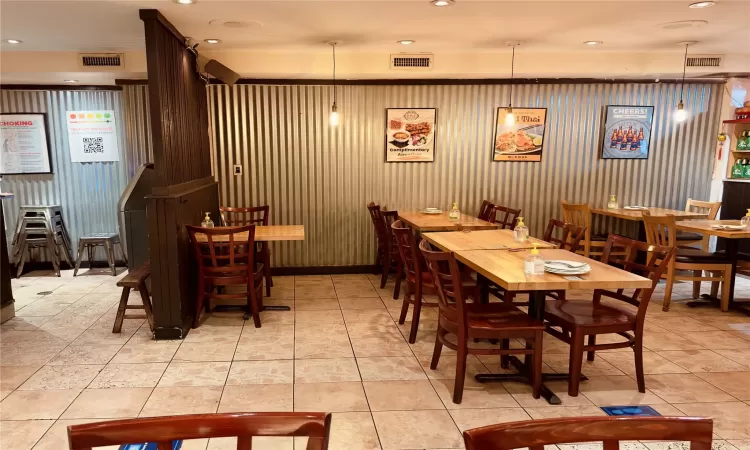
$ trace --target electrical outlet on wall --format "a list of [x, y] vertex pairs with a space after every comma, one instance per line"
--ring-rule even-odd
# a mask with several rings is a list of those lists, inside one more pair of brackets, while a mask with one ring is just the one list
[[242, 165], [237, 164], [235, 165], [234, 166], [234, 175], [239, 176], [243, 174], [243, 169]]

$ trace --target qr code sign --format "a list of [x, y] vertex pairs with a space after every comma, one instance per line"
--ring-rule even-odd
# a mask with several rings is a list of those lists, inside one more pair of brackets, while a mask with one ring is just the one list
[[86, 137], [82, 137], [83, 147], [83, 153], [104, 153], [103, 137], [92, 137], [94, 138]]

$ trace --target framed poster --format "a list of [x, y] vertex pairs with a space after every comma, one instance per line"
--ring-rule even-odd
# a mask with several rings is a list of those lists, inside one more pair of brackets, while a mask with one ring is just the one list
[[436, 121], [437, 113], [436, 108], [423, 108], [419, 109], [413, 108], [404, 109], [386, 108], [386, 127], [385, 134], [386, 162], [433, 162], [435, 157]]
[[611, 105], [606, 107], [606, 111], [604, 120], [601, 153], [602, 159], [647, 159], [649, 154], [650, 141], [654, 111], [654, 106], [639, 106]]
[[49, 145], [47, 122], [45, 113], [1, 113], [0, 119], [0, 175], [27, 174], [52, 174], [51, 157]]
[[108, 162], [119, 161], [119, 152], [114, 110], [104, 110], [102, 111], [67, 111], [67, 125], [71, 162]]
[[546, 108], [512, 108], [515, 116], [515, 124], [510, 126], [504, 124], [507, 113], [507, 108], [500, 107], [497, 112], [496, 131], [493, 146], [492, 161], [507, 161], [540, 162], [542, 157], [546, 122]]

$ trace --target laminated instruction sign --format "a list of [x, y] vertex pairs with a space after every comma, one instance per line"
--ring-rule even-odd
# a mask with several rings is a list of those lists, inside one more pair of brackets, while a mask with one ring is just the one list
[[106, 162], [119, 161], [119, 152], [115, 119], [113, 110], [104, 110], [100, 111], [67, 111], [67, 125], [71, 162]]
[[28, 114], [0, 114], [0, 175], [29, 174], [47, 174], [52, 173], [46, 126], [46, 115], [42, 113], [30, 113]]

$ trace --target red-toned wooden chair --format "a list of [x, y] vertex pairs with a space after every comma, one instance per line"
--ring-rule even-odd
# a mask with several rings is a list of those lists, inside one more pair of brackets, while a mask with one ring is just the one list
[[492, 219], [493, 210], [495, 205], [487, 200], [483, 200], [483, 201], [480, 207], [479, 212], [477, 217], [482, 220], [490, 222]]
[[388, 225], [389, 221], [397, 218], [397, 212], [382, 211], [380, 206], [372, 202], [367, 205], [376, 233], [377, 241], [377, 252], [375, 265], [381, 269], [381, 279], [380, 288], [384, 288], [387, 282], [388, 277], [394, 267], [396, 270], [396, 285], [394, 289], [394, 299], [397, 299], [402, 277], [403, 269], [398, 249], [394, 241], [390, 227]]
[[[542, 360], [544, 324], [532, 318], [509, 303], [495, 303], [481, 304], [477, 301], [479, 296], [477, 288], [468, 291], [462, 283], [462, 274], [453, 253], [438, 251], [432, 247], [428, 241], [422, 240], [419, 246], [437, 288], [438, 295], [439, 317], [434, 351], [430, 367], [433, 371], [437, 368], [443, 345], [457, 351], [456, 375], [453, 396], [453, 403], [460, 404], [462, 400], [467, 358], [468, 354], [483, 355], [504, 355], [519, 354], [530, 355], [532, 359], [531, 365], [533, 374], [532, 394], [535, 399], [540, 397], [542, 369]], [[512, 349], [508, 348], [487, 349], [477, 348], [470, 348], [468, 344], [470, 339], [488, 339], [507, 340], [517, 338], [527, 341], [527, 348]], [[457, 336], [457, 345], [446, 338], [449, 333]], [[474, 302], [469, 304], [466, 300], [467, 296], [473, 297]]]
[[545, 419], [504, 423], [467, 430], [463, 433], [466, 450], [507, 450], [527, 447], [531, 450], [543, 450], [546, 445], [587, 443], [592, 442], [603, 442], [604, 450], [619, 450], [619, 441], [690, 441], [690, 450], [711, 450], [713, 421], [707, 418], [687, 417], [632, 417], [584, 417]]
[[515, 209], [499, 205], [495, 205], [492, 212], [490, 222], [492, 222], [501, 225], [499, 229], [509, 229], [513, 230], [516, 226], [521, 210], [519, 209]]
[[395, 240], [395, 237], [392, 231], [392, 226], [398, 219], [398, 211], [380, 211], [386, 224], [386, 231], [389, 232], [389, 237], [391, 241], [391, 251], [395, 250], [396, 254], [395, 257], [397, 274], [395, 282], [393, 298], [396, 301], [399, 297], [400, 289], [403, 276], [403, 262]]
[[[201, 313], [206, 299], [242, 299], [247, 301], [248, 311], [245, 317], [252, 315], [256, 329], [261, 327], [260, 314], [262, 307], [263, 263], [256, 263], [255, 240], [254, 242], [255, 225], [237, 227], [205, 228], [186, 225], [190, 241], [193, 247], [198, 265], [198, 290], [193, 328], [199, 327]], [[205, 243], [198, 240], [197, 235], [205, 235]], [[245, 289], [238, 292], [233, 290], [241, 287]], [[210, 300], [205, 305], [208, 310], [210, 304]]]
[[331, 422], [331, 414], [316, 412], [274, 412], [270, 413], [244, 413], [202, 414], [118, 420], [75, 425], [68, 426], [69, 450], [90, 450], [97, 447], [125, 445], [135, 443], [156, 442], [159, 450], [172, 450], [174, 441], [213, 438], [237, 437], [237, 450], [252, 450], [252, 437], [308, 437], [306, 450], [326, 450], [328, 446]]
[[[645, 317], [650, 299], [657, 284], [675, 253], [674, 248], [649, 244], [615, 235], [610, 235], [602, 252], [602, 262], [653, 280], [649, 289], [637, 289], [630, 295], [625, 295], [622, 289], [615, 291], [600, 289], [594, 291], [593, 300], [547, 300], [545, 308], [545, 318], [548, 324], [546, 332], [570, 345], [569, 368], [569, 384], [568, 395], [578, 396], [583, 353], [587, 351], [587, 360], [594, 361], [595, 351], [619, 348], [632, 348], [635, 356], [636, 375], [639, 392], [645, 392], [645, 383], [643, 370], [642, 349]], [[627, 341], [604, 344], [596, 344], [596, 335], [615, 334], [626, 337]], [[646, 265], [635, 262], [640, 251], [647, 254]], [[625, 248], [627, 255], [613, 255], [613, 249]], [[637, 307], [636, 311], [617, 305], [618, 301]], [[583, 343], [588, 336], [588, 343]], [[552, 327], [560, 327], [560, 331]]]
[[[256, 225], [269, 226], [269, 213], [270, 209], [267, 204], [262, 206], [245, 208], [235, 207], [220, 207], [220, 212], [223, 224], [227, 226], [235, 226]], [[271, 253], [268, 242], [256, 242], [256, 261], [262, 261], [264, 266], [264, 276], [266, 288], [266, 296], [270, 297], [273, 284], [270, 259]]]

